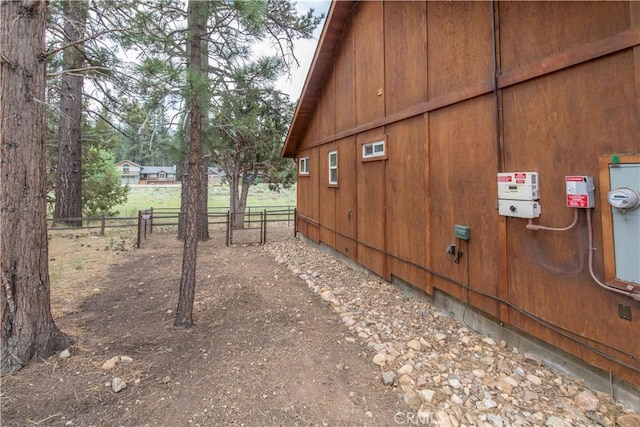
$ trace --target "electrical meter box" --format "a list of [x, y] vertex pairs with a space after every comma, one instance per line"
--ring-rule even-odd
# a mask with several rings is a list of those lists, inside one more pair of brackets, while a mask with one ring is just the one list
[[505, 173], [497, 173], [498, 191], [498, 199], [519, 200], [524, 200], [531, 201], [539, 199], [538, 172], [509, 172]]
[[522, 218], [538, 218], [541, 214], [541, 205], [536, 201], [514, 200], [500, 199], [498, 202], [498, 206], [499, 214], [503, 216], [508, 216]]
[[615, 278], [622, 281], [640, 285], [640, 208], [638, 200], [640, 193], [640, 163], [622, 163], [609, 165], [610, 186], [611, 190], [608, 195], [608, 201], [610, 205], [613, 233]]
[[593, 177], [589, 176], [565, 176], [566, 198], [566, 206], [574, 208], [591, 208], [595, 207], [595, 189]]

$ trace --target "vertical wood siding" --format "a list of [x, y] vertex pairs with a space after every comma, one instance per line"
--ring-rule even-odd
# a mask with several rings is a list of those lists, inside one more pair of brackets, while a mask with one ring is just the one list
[[357, 201], [358, 197], [357, 190], [357, 150], [354, 136], [337, 141], [336, 145], [339, 155], [339, 186], [336, 190], [336, 202], [335, 206], [336, 216], [336, 245], [334, 248], [343, 254], [355, 260], [357, 259]]
[[[431, 294], [434, 288], [460, 298], [487, 314], [562, 349], [633, 384], [640, 385], [640, 302], [601, 289], [590, 277], [587, 266], [588, 246], [585, 213], [581, 209], [577, 226], [566, 232], [533, 231], [525, 228], [527, 220], [497, 215], [496, 173], [502, 171], [539, 171], [542, 215], [535, 223], [558, 228], [572, 223], [574, 211], [565, 206], [564, 175], [590, 175], [596, 179], [596, 192], [605, 191], [599, 188], [599, 157], [620, 153], [640, 153], [640, 6], [633, 2], [360, 2], [343, 32], [313, 116], [297, 149], [297, 157], [310, 157], [310, 176], [298, 179], [298, 229], [309, 238], [332, 247], [386, 279], [399, 278]], [[362, 162], [360, 145], [386, 136], [387, 159]], [[328, 151], [339, 151], [339, 186], [328, 186]], [[603, 248], [601, 209], [606, 207], [598, 203], [593, 211], [595, 248]], [[454, 239], [454, 223], [471, 227], [470, 241]], [[632, 321], [621, 319], [617, 311], [619, 302], [631, 306]], [[458, 264], [446, 251], [447, 244], [455, 244], [463, 253]], [[603, 273], [603, 254], [595, 251], [595, 272]]]

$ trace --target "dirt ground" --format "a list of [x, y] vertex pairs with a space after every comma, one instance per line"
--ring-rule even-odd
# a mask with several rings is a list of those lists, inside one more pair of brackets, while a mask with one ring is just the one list
[[[171, 234], [156, 233], [137, 250], [132, 237], [59, 234], [50, 239], [50, 273], [52, 281], [52, 306], [57, 325], [77, 340], [68, 358], [53, 357], [31, 365], [1, 381], [1, 426], [15, 426], [380, 426], [395, 425], [394, 415], [407, 409], [394, 391], [380, 382], [380, 369], [371, 362], [372, 350], [348, 337], [352, 334], [328, 304], [308, 289], [301, 279], [273, 260], [269, 252], [257, 244], [226, 247], [223, 232], [199, 246], [197, 286], [194, 313], [195, 326], [187, 330], [173, 327], [180, 275], [182, 244]], [[269, 239], [294, 239], [291, 228], [269, 230]], [[116, 393], [110, 385], [115, 376], [123, 380], [127, 387]], [[115, 367], [104, 369], [103, 364], [114, 357]]]

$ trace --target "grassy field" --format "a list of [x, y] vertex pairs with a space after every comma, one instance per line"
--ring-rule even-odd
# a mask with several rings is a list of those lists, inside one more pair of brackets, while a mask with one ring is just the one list
[[[130, 186], [130, 191], [127, 202], [114, 208], [119, 212], [118, 216], [136, 216], [138, 211], [152, 207], [156, 209], [161, 208], [180, 208], [181, 187], [179, 185], [173, 186], [152, 186]], [[247, 205], [253, 207], [286, 206], [296, 206], [296, 187], [294, 186], [289, 189], [282, 189], [278, 192], [271, 191], [266, 184], [259, 184], [251, 187], [249, 192]], [[229, 189], [228, 185], [209, 186], [209, 207], [229, 207]]]

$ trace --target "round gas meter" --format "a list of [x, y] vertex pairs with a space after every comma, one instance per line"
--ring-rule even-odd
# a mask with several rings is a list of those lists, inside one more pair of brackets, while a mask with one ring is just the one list
[[640, 206], [640, 193], [634, 189], [629, 187], [622, 187], [610, 191], [608, 194], [608, 201], [611, 206], [623, 210], [632, 210]]

